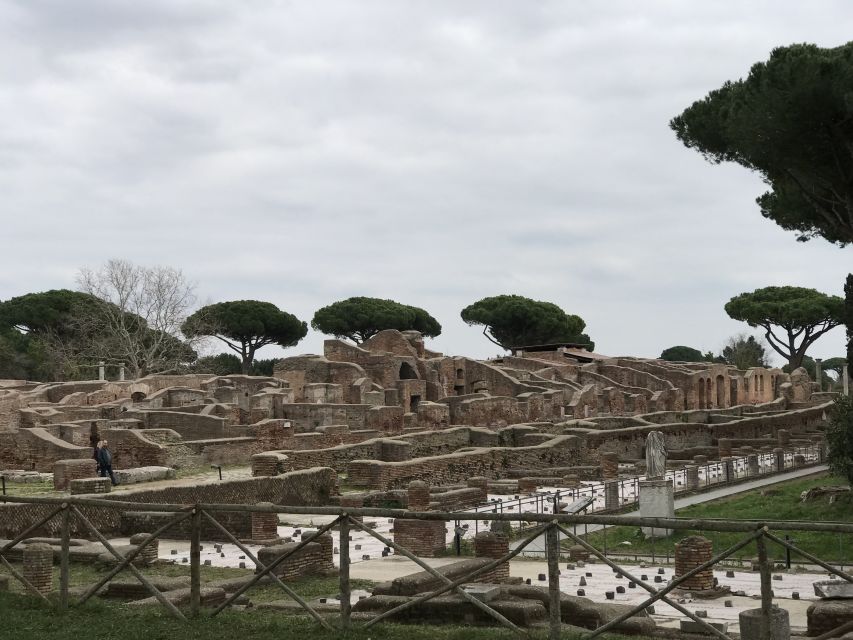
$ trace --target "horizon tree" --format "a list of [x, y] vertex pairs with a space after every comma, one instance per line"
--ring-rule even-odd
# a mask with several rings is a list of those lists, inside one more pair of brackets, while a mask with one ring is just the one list
[[[767, 287], [733, 297], [725, 306], [725, 310], [731, 318], [747, 322], [749, 326], [762, 328], [769, 345], [786, 360], [792, 369], [799, 367], [809, 347], [819, 338], [842, 322], [843, 299], [837, 296], [830, 296], [809, 288], [789, 287]], [[777, 329], [783, 332], [781, 339], [777, 334]]]
[[272, 303], [254, 300], [238, 300], [212, 304], [201, 308], [186, 319], [181, 328], [185, 335], [193, 337], [209, 336], [219, 340], [240, 356], [241, 370], [244, 375], [250, 375], [256, 352], [262, 347], [273, 344], [285, 347], [295, 346], [307, 333], [307, 324], [289, 313], [281, 310]]
[[392, 329], [400, 331], [416, 330], [426, 337], [432, 338], [440, 335], [442, 328], [439, 322], [424, 309], [400, 303], [390, 299], [356, 296], [335, 302], [316, 311], [311, 322], [312, 329], [340, 338], [346, 338], [359, 345], [382, 330]]
[[[822, 48], [812, 44], [798, 44], [773, 49], [768, 60], [754, 64], [745, 79], [726, 82], [671, 120], [670, 126], [685, 147], [696, 149], [711, 163], [733, 162], [759, 174], [770, 190], [756, 198], [761, 214], [785, 229], [795, 231], [802, 242], [818, 236], [842, 247], [853, 242], [853, 103], [850, 96], [853, 83], [853, 41], [834, 48]], [[853, 362], [853, 273], [846, 278], [845, 292], [848, 368]]]

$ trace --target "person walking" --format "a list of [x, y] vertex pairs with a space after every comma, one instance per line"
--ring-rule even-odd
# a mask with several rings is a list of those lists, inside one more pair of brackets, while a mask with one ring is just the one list
[[99, 473], [100, 477], [109, 477], [113, 486], [119, 485], [115, 477], [112, 467], [112, 455], [109, 449], [107, 440], [101, 440], [98, 444], [98, 453]]

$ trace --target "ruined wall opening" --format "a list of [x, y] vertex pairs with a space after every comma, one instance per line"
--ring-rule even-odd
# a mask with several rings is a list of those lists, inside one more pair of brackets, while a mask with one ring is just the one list
[[403, 380], [408, 379], [418, 379], [417, 373], [411, 365], [407, 362], [403, 362], [400, 367], [399, 375], [399, 379]]
[[705, 383], [703, 379], [699, 379], [697, 383], [698, 399], [698, 409], [706, 409], [705, 388]]
[[737, 379], [733, 378], [730, 381], [730, 406], [736, 406], [738, 403], [738, 383]]
[[412, 395], [410, 398], [410, 412], [414, 413], [418, 411], [417, 410], [421, 400], [421, 395]]
[[723, 408], [725, 405], [725, 380], [722, 375], [718, 375], [715, 380], [716, 386], [716, 408]]
[[710, 377], [705, 381], [706, 387], [706, 407], [704, 408], [710, 409], [712, 404], [712, 383]]
[[135, 392], [131, 393], [131, 401], [136, 403], [146, 400], [146, 394], [140, 391]]

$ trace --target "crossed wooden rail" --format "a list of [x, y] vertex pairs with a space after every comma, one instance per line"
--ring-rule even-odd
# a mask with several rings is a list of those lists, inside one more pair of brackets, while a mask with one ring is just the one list
[[[590, 632], [589, 640], [601, 635], [660, 600], [701, 625], [708, 633], [725, 640], [731, 638], [669, 597], [670, 593], [685, 582], [751, 544], [756, 544], [761, 586], [761, 609], [769, 621], [773, 606], [771, 564], [767, 552], [767, 540], [780, 545], [850, 583], [852, 576], [773, 534], [771, 530], [853, 533], [852, 523], [712, 519], [648, 518], [629, 516], [545, 514], [525, 514], [525, 519], [538, 525], [509, 552], [453, 580], [433, 568], [415, 554], [359, 521], [362, 516], [446, 521], [463, 520], [515, 521], [518, 515], [486, 512], [413, 512], [397, 509], [218, 504], [177, 505], [136, 503], [90, 498], [23, 498], [0, 495], [0, 504], [44, 504], [50, 511], [0, 548], [0, 562], [26, 589], [50, 605], [55, 606], [8, 561], [5, 554], [56, 518], [60, 517], [60, 585], [55, 607], [69, 608], [69, 577], [71, 521], [75, 518], [116, 560], [116, 564], [74, 604], [81, 605], [97, 594], [120, 572], [129, 570], [174, 617], [186, 621], [186, 616], [132, 563], [147, 546], [184, 521], [190, 521], [190, 617], [201, 615], [201, 549], [202, 523], [206, 521], [243, 552], [257, 566], [255, 575], [209, 614], [215, 617], [267, 576], [321, 626], [331, 630], [333, 617], [323, 617], [274, 572], [284, 561], [327, 532], [338, 527], [340, 538], [340, 629], [352, 627], [350, 578], [349, 533], [354, 527], [405, 556], [439, 581], [440, 586], [365, 621], [366, 629], [447, 592], [455, 592], [503, 626], [524, 637], [527, 633], [486, 603], [461, 588], [518, 555], [533, 541], [544, 535], [548, 569], [549, 639], [558, 640], [562, 628], [559, 578], [560, 538], [572, 541], [651, 594], [648, 598], [618, 617]], [[585, 523], [609, 526], [616, 525], [745, 533], [743, 539], [659, 589], [634, 576], [566, 527]], [[332, 520], [266, 565], [214, 516], [221, 512], [277, 513], [335, 516]], [[122, 556], [82, 511], [81, 507], [173, 513], [173, 517], [150, 534], [137, 548]], [[820, 636], [819, 640], [835, 637], [847, 629], [842, 627]]]

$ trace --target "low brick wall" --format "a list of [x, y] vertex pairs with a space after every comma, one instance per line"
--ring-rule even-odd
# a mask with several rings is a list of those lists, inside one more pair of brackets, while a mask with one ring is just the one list
[[60, 491], [68, 489], [72, 480], [83, 478], [89, 478], [97, 476], [97, 467], [96, 462], [92, 459], [73, 459], [71, 460], [60, 460], [55, 463], [53, 469], [53, 483], [54, 489]]
[[473, 476], [481, 476], [494, 479], [500, 477], [506, 469], [522, 465], [529, 466], [539, 465], [548, 466], [577, 464], [581, 457], [581, 440], [573, 436], [557, 436], [546, 443], [530, 447], [504, 447], [482, 448], [440, 456], [418, 458], [403, 462], [387, 462], [372, 460], [355, 460], [348, 465], [348, 481], [352, 486], [383, 490], [404, 487], [411, 481], [428, 477], [431, 483], [436, 485], [463, 482]]
[[[262, 502], [293, 506], [326, 506], [335, 490], [337, 477], [333, 469], [317, 468], [284, 474], [280, 476], [206, 483], [192, 486], [173, 486], [160, 489], [134, 490], [95, 496], [103, 499], [127, 502], [190, 505], [199, 503], [216, 504], [255, 504]], [[0, 538], [12, 539], [19, 533], [49, 514], [55, 507], [51, 505], [27, 504], [0, 504]], [[118, 535], [123, 533], [121, 529], [122, 511], [133, 509], [111, 509], [87, 506], [79, 508], [104, 535]], [[215, 517], [238, 538], [251, 538], [251, 518], [249, 513], [233, 512], [218, 512]], [[55, 537], [59, 535], [60, 519], [56, 517], [35, 532], [34, 536]], [[89, 530], [75, 519], [72, 519], [72, 535], [92, 539]], [[212, 525], [205, 525], [205, 536], [209, 539], [221, 539]], [[174, 529], [168, 533], [173, 537], [185, 537], [189, 524], [186, 520], [184, 529]], [[129, 531], [124, 534], [139, 532]]]
[[[272, 572], [285, 579], [291, 579], [308, 576], [327, 575], [334, 575], [338, 572], [333, 563], [333, 540], [331, 535], [327, 533], [306, 544], [303, 548], [280, 563]], [[267, 567], [279, 557], [296, 547], [298, 543], [294, 542], [277, 545], [262, 547], [258, 553], [258, 560]], [[311, 535], [307, 533], [303, 535], [303, 540]]]

